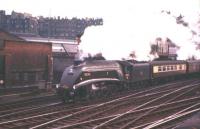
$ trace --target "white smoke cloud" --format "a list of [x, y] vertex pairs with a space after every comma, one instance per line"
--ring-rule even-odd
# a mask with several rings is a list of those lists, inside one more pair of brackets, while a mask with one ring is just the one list
[[118, 15], [110, 17], [106, 17], [104, 20], [104, 25], [102, 26], [90, 27], [86, 29], [82, 38], [82, 42], [80, 48], [85, 52], [93, 54], [97, 53], [102, 52], [106, 59], [116, 59], [127, 58], [131, 51], [135, 51], [138, 60], [149, 60], [148, 56], [150, 51], [150, 42], [154, 41], [158, 36], [163, 38], [168, 37], [176, 44], [181, 47], [178, 53], [178, 59], [185, 59], [193, 54], [198, 56], [199, 52], [195, 51], [195, 46], [191, 43], [191, 39], [192, 35], [189, 29], [181, 25], [177, 24], [175, 18], [172, 16], [159, 12], [146, 12], [136, 13], [132, 15], [124, 15], [121, 17]]
[[120, 59], [123, 57], [127, 57], [131, 51], [135, 50], [137, 56], [139, 60], [148, 60], [147, 56], [150, 50], [149, 42], [153, 41], [157, 37], [168, 37], [174, 42], [178, 44], [181, 48], [179, 52], [179, 59], [183, 59], [187, 58], [187, 55], [198, 54], [194, 49], [194, 47], [191, 43], [191, 35], [189, 30], [181, 25], [177, 25], [175, 20], [172, 16], [165, 14], [159, 13], [163, 10], [170, 11], [173, 15], [178, 16], [181, 12], [181, 14], [185, 15], [185, 20], [190, 22], [192, 27], [196, 28], [195, 22], [199, 19], [194, 12], [199, 11], [200, 4], [200, 0], [98, 0], [59, 0], [59, 2], [55, 0], [33, 0], [35, 1], [20, 0], [20, 2], [15, 0], [1, 0], [0, 8], [9, 12], [13, 10], [20, 12], [25, 12], [33, 14], [33, 16], [43, 15], [44, 16], [50, 16], [55, 17], [53, 16], [70, 17], [68, 18], [77, 17], [81, 18], [90, 17], [102, 17], [104, 20], [104, 25], [99, 27], [90, 27], [85, 30], [80, 47], [84, 52], [88, 52], [94, 54], [100, 52], [108, 59]]

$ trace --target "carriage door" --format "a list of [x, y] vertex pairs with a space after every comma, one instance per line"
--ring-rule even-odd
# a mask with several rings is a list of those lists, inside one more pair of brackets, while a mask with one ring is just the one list
[[3, 86], [5, 81], [5, 56], [1, 55], [0, 56], [0, 86]]

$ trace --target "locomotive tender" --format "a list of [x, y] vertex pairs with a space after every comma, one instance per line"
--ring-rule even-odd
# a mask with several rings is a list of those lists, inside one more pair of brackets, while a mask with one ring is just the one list
[[183, 77], [198, 75], [200, 74], [200, 60], [192, 61], [171, 60], [165, 61], [155, 61], [139, 63], [131, 63], [127, 61], [121, 61], [99, 60], [92, 60], [90, 61], [86, 61], [77, 65], [73, 65], [65, 69], [62, 76], [59, 86], [57, 90], [58, 95], [62, 98], [63, 101], [67, 101], [76, 98], [81, 98], [92, 97], [96, 96], [100, 94], [102, 95], [111, 94], [112, 92], [131, 88], [135, 88], [139, 86], [142, 86], [146, 84], [151, 85], [158, 82], [163, 81], [171, 80]]

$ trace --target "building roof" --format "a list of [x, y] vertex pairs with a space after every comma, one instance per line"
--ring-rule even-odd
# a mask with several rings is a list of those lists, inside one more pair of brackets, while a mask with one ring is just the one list
[[63, 53], [67, 51], [67, 53], [77, 53], [78, 51], [78, 45], [76, 40], [60, 39], [47, 38], [35, 37], [25, 37], [21, 36], [20, 38], [24, 39], [26, 41], [40, 42], [45, 43], [52, 43], [52, 51], [54, 52], [58, 52], [62, 53], [63, 51]]
[[37, 37], [32, 37], [22, 36], [18, 36], [21, 38], [27, 41], [43, 42], [45, 43], [46, 42], [50, 42], [55, 44], [56, 43], [57, 43], [62, 44], [60, 43], [67, 44], [77, 44], [76, 41], [76, 40], [62, 39], [47, 38]]
[[11, 40], [24, 41], [24, 39], [19, 37], [20, 36], [18, 36], [14, 34], [12, 34], [0, 28], [0, 39], [7, 40]]
[[62, 52], [60, 53], [67, 51], [69, 53], [77, 53], [78, 51], [78, 45], [76, 44], [64, 44], [60, 43], [62, 44], [54, 44], [52, 45], [53, 49], [53, 52]]
[[45, 38], [39, 37], [32, 37], [22, 36], [10, 33], [0, 28], [0, 39], [7, 40], [25, 41], [30, 42], [48, 43], [50, 43], [52, 44], [52, 51], [54, 52], [63, 53], [67, 51], [67, 53], [77, 53], [78, 51], [78, 44], [76, 40], [62, 39]]

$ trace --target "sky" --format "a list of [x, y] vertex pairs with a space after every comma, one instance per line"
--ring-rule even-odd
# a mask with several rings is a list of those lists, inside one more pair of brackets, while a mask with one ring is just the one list
[[[195, 51], [195, 46], [191, 43], [192, 37], [189, 29], [181, 25], [177, 25], [174, 17], [182, 14], [185, 20], [189, 22], [189, 27], [197, 28], [196, 23], [198, 19], [198, 14], [200, 7], [200, 0], [2, 0], [0, 6], [0, 10], [6, 10], [6, 14], [10, 14], [12, 10], [23, 13], [24, 12], [32, 14], [34, 16], [56, 17], [58, 16], [72, 18], [72, 17], [83, 18], [89, 17], [98, 18], [103, 18], [104, 22], [103, 26], [88, 27], [85, 31], [81, 39], [82, 41], [79, 47], [82, 50], [86, 53], [94, 54], [100, 52], [104, 55], [106, 59], [116, 59], [127, 58], [131, 51], [135, 51], [138, 60], [149, 60], [150, 42], [154, 41], [156, 37], [168, 37], [178, 45], [182, 47], [178, 52], [178, 59], [185, 59], [193, 54], [199, 56], [200, 52]], [[165, 13], [161, 13], [162, 10], [168, 11], [172, 12], [170, 16]]]

